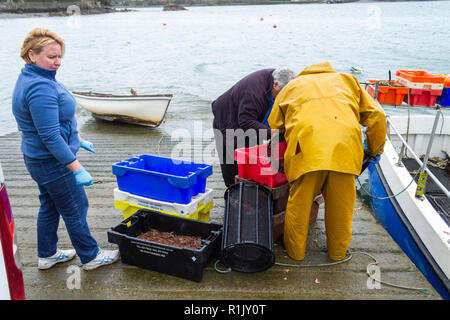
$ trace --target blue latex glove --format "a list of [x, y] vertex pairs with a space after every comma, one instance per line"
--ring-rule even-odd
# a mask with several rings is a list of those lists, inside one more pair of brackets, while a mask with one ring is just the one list
[[76, 180], [77, 184], [80, 185], [89, 186], [93, 184], [93, 180], [91, 175], [83, 168], [74, 173]]
[[373, 164], [377, 164], [380, 160], [380, 155], [379, 155], [375, 157], [370, 157], [369, 160], [369, 162]]
[[86, 140], [82, 140], [80, 143], [80, 147], [81, 147], [93, 153], [95, 153], [95, 151], [93, 143], [90, 142]]

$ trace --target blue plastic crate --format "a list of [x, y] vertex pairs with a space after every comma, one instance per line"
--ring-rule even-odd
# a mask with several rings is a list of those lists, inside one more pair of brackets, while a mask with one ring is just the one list
[[450, 87], [447, 87], [443, 89], [441, 97], [437, 98], [439, 99], [438, 102], [441, 106], [448, 107], [450, 106]]
[[157, 200], [169, 202], [186, 204], [190, 202], [192, 197], [205, 192], [206, 184], [206, 180], [212, 173], [212, 165], [185, 161], [151, 155], [144, 154], [123, 161], [115, 164], [112, 167], [113, 174], [116, 175], [119, 190], [133, 194]]

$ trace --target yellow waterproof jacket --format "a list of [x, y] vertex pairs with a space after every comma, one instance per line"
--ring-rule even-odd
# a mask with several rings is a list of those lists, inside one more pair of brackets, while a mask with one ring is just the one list
[[288, 181], [292, 182], [306, 173], [321, 170], [328, 170], [356, 175], [360, 174], [363, 157], [362, 133], [360, 124], [366, 127], [367, 146], [372, 156], [380, 155], [383, 151], [386, 135], [386, 120], [384, 112], [368, 93], [361, 86], [357, 78], [350, 74], [336, 72], [327, 61], [309, 67], [300, 73], [298, 77], [288, 83], [277, 96], [268, 120], [271, 128], [285, 132], [287, 147], [284, 157], [284, 167]]

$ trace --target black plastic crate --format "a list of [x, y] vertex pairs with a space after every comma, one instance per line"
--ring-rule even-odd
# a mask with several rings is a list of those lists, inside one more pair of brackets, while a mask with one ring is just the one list
[[[143, 209], [138, 211], [130, 217], [108, 231], [108, 241], [117, 244], [119, 248], [122, 262], [143, 268], [152, 270], [199, 282], [202, 280], [203, 270], [210, 261], [219, 256], [221, 245], [223, 229], [222, 224], [210, 223], [163, 214], [155, 211]], [[199, 236], [202, 240], [200, 249], [182, 248], [137, 238], [137, 236], [149, 230], [150, 229], [155, 229], [162, 232], [172, 232], [178, 235], [193, 236]], [[126, 225], [130, 222], [129, 226]]]

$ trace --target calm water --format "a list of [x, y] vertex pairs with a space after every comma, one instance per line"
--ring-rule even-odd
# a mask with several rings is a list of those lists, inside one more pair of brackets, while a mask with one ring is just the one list
[[[148, 8], [133, 12], [71, 17], [0, 17], [0, 29], [3, 44], [0, 48], [0, 135], [16, 131], [16, 125], [11, 112], [11, 97], [14, 85], [23, 63], [19, 56], [21, 43], [29, 30], [38, 26], [52, 29], [66, 41], [67, 51], [57, 77], [69, 90], [87, 90], [103, 92], [128, 93], [131, 87], [141, 94], [172, 93], [174, 98], [169, 108], [166, 121], [159, 129], [167, 133], [177, 127], [190, 125], [186, 120], [202, 120], [211, 122], [210, 102], [243, 76], [260, 68], [286, 66], [297, 72], [311, 64], [328, 60], [337, 71], [350, 72], [350, 66], [360, 66], [364, 71], [356, 76], [361, 80], [369, 78], [387, 79], [388, 70], [407, 69], [425, 70], [435, 73], [450, 73], [448, 30], [450, 30], [450, 2], [445, 1], [387, 3], [371, 2], [329, 5], [325, 4], [249, 6], [191, 7], [185, 11], [163, 12], [161, 8]], [[80, 107], [78, 114], [81, 123], [92, 117]]]

